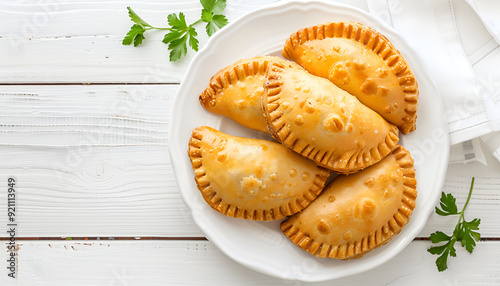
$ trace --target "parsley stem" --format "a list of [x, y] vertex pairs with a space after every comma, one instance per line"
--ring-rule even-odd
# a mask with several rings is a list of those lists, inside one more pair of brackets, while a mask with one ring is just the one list
[[460, 211], [460, 215], [459, 222], [461, 222], [463, 220], [465, 212], [465, 210], [470, 200], [474, 184], [475, 177], [472, 177], [471, 185], [469, 193], [467, 199], [461, 212]]
[[[172, 28], [170, 27], [160, 27], [148, 26], [143, 28], [146, 30], [150, 30], [154, 29], [159, 30], [172, 30]], [[191, 27], [202, 21], [201, 19], [200, 19], [193, 23], [194, 24], [189, 25], [189, 27]]]
[[191, 27], [197, 24], [203, 20], [201, 19], [199, 19], [190, 25]]
[[447, 261], [449, 257], [456, 257], [455, 243], [459, 242], [469, 253], [473, 252], [476, 242], [480, 240], [480, 234], [476, 231], [479, 230], [480, 219], [474, 219], [469, 222], [465, 220], [465, 211], [470, 201], [474, 185], [475, 178], [472, 176], [471, 184], [468, 196], [462, 210], [458, 212], [455, 198], [450, 194], [443, 194], [440, 203], [441, 208], [436, 207], [436, 213], [443, 216], [452, 215], [459, 215], [458, 221], [450, 237], [440, 230], [433, 233], [429, 237], [433, 243], [438, 243], [447, 241], [445, 244], [431, 247], [427, 250], [432, 254], [437, 254], [441, 255], [436, 260], [436, 266], [440, 272], [447, 269]]
[[157, 29], [158, 30], [171, 30], [171, 28], [167, 27], [162, 27], [164, 28], [160, 27], [156, 27], [150, 26], [151, 27], [146, 27], [145, 30]]

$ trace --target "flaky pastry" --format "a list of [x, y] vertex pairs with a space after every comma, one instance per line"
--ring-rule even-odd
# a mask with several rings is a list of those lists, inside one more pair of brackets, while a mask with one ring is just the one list
[[265, 57], [256, 57], [240, 60], [218, 71], [211, 79], [207, 88], [199, 95], [199, 100], [202, 106], [208, 111], [228, 117], [242, 125], [253, 129], [269, 133], [262, 109], [262, 98], [264, 91], [264, 83], [269, 63], [274, 61], [287, 62], [286, 60], [276, 57], [267, 56]]
[[407, 224], [415, 207], [415, 202], [417, 195], [415, 174], [412, 157], [408, 151], [398, 145], [391, 154], [375, 165], [354, 175], [340, 176], [332, 181], [318, 197], [303, 211], [292, 216], [281, 224], [282, 231], [294, 243], [303, 249], [316, 256], [343, 259], [359, 258], [375, 248], [385, 244]]
[[293, 214], [305, 208], [322, 190], [329, 175], [329, 171], [318, 166], [313, 162], [276, 143], [264, 140], [244, 138], [229, 135], [205, 126], [194, 129], [189, 144], [188, 154], [190, 158], [194, 172], [197, 186], [206, 202], [215, 210], [227, 216], [251, 220], [266, 221], [279, 219]]
[[358, 98], [364, 104], [376, 111], [388, 121], [398, 126], [403, 135], [415, 130], [418, 96], [418, 88], [416, 80], [406, 61], [400, 53], [385, 36], [374, 30], [359, 23], [351, 22], [332, 22], [301, 29], [291, 35], [285, 44], [282, 53], [285, 58], [290, 59], [302, 66], [312, 74], [326, 78]]
[[340, 173], [354, 173], [378, 162], [389, 153], [399, 140], [397, 127], [389, 123], [378, 114], [361, 103], [355, 98], [326, 79], [312, 75], [302, 68], [287, 63], [273, 62], [269, 68], [264, 97], [264, 110], [269, 129], [274, 138], [292, 150], [314, 161], [319, 165]]

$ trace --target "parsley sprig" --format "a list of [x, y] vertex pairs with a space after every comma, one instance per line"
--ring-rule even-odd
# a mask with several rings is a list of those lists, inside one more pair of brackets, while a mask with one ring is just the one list
[[466, 221], [464, 216], [466, 208], [470, 200], [474, 184], [474, 176], [472, 180], [469, 193], [463, 209], [459, 212], [456, 204], [456, 200], [452, 194], [445, 194], [443, 191], [440, 202], [440, 208], [436, 207], [435, 209], [436, 213], [442, 216], [459, 215], [459, 219], [451, 236], [441, 231], [437, 231], [431, 234], [430, 237], [431, 242], [435, 244], [445, 242], [444, 244], [430, 247], [427, 251], [432, 254], [436, 255], [440, 255], [436, 260], [436, 266], [440, 272], [445, 270], [448, 268], [447, 263], [449, 256], [456, 257], [456, 250], [454, 246], [456, 242], [460, 242], [462, 246], [470, 253], [472, 253], [476, 244], [476, 242], [480, 240], [480, 235], [477, 231], [479, 230], [479, 225], [481, 220], [476, 218], [470, 221]]
[[179, 15], [172, 13], [167, 16], [167, 21], [170, 27], [156, 27], [151, 25], [145, 21], [134, 11], [129, 7], [127, 7], [130, 19], [135, 23], [122, 41], [123, 46], [132, 44], [136, 47], [142, 44], [144, 38], [144, 33], [149, 30], [167, 30], [168, 32], [164, 37], [162, 42], [168, 45], [168, 50], [170, 50], [169, 60], [173, 62], [178, 60], [187, 54], [187, 46], [198, 52], [199, 42], [197, 38], [198, 34], [193, 26], [201, 22], [206, 22], [205, 30], [208, 36], [212, 36], [218, 29], [223, 27], [229, 22], [223, 14], [222, 14], [226, 7], [226, 0], [199, 0], [203, 8], [201, 12], [201, 18], [191, 24], [187, 24], [184, 13], [180, 12]]

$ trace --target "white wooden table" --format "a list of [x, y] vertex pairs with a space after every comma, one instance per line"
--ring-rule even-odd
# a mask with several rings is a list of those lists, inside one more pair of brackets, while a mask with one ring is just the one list
[[[183, 11], [190, 23], [200, 14], [200, 2], [175, 0], [123, 1], [116, 0], [75, 2], [67, 0], [29, 0], [0, 2], [0, 210], [0, 236], [4, 248], [0, 256], [0, 285], [193, 285], [200, 284], [271, 285], [308, 284], [268, 277], [237, 264], [216, 248], [195, 225], [179, 194], [168, 153], [168, 130], [173, 99], [193, 53], [181, 61], [171, 64], [160, 32], [149, 32], [144, 45], [139, 48], [121, 46], [121, 40], [132, 24], [127, 16], [126, 6], [130, 6], [151, 23], [164, 26], [167, 13]], [[450, 165], [443, 191], [454, 193], [460, 207], [465, 201], [472, 176], [476, 176], [476, 187], [467, 212], [467, 219], [481, 218], [481, 239], [472, 255], [460, 248], [456, 258], [450, 258], [448, 270], [439, 274], [434, 264], [436, 257], [425, 251], [431, 244], [427, 237], [436, 230], [452, 231], [457, 219], [431, 215], [425, 228], [403, 252], [386, 264], [362, 274], [317, 285], [500, 285], [500, 164], [487, 153], [488, 167], [476, 162], [466, 165]], [[7, 207], [7, 181], [12, 176], [16, 181], [16, 249], [18, 261], [15, 279], [8, 277], [9, 241]], [[244, 1], [229, 1], [225, 15], [231, 21], [274, 0]], [[462, 0], [454, 0], [458, 19], [461, 12], [468, 13]], [[483, 32], [478, 32], [478, 41], [487, 42], [492, 40]], [[207, 36], [200, 33], [200, 47], [206, 42]], [[474, 45], [468, 45], [470, 55], [474, 52]]]

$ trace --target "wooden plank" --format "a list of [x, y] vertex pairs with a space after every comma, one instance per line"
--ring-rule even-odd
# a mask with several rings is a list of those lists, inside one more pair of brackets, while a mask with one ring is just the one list
[[[223, 284], [252, 285], [381, 285], [498, 285], [500, 281], [498, 273], [500, 266], [500, 242], [479, 242], [473, 254], [468, 253], [460, 247], [457, 252], [457, 258], [449, 258], [449, 269], [442, 273], [438, 272], [434, 263], [437, 257], [426, 252], [431, 243], [427, 241], [417, 241], [412, 243], [398, 255], [387, 263], [362, 274], [336, 280], [317, 283], [304, 283], [286, 280], [287, 274], [283, 273], [281, 278], [270, 277], [250, 270], [236, 263], [221, 252], [212, 243], [205, 241], [163, 241], [157, 242], [143, 241], [121, 242], [116, 241], [96, 242], [76, 242], [35, 241], [19, 243], [17, 252], [18, 266], [15, 279], [8, 277], [6, 267], [2, 267], [0, 273], [0, 285], [14, 285], [167, 285], [219, 285]], [[2, 250], [2, 261], [7, 261], [9, 253]], [[310, 265], [298, 265], [299, 268], [314, 267], [314, 263]]]
[[[121, 41], [132, 24], [127, 15], [126, 6], [130, 5], [147, 21], [157, 26], [165, 26], [165, 18], [170, 13], [184, 12], [189, 23], [197, 19], [201, 10], [201, 6], [198, 1], [159, 0], [137, 1], [87, 1], [83, 2], [47, 0], [39, 1], [8, 2], [0, 4], [0, 49], [2, 50], [0, 72], [0, 83], [76, 82], [81, 83], [97, 82], [104, 83], [167, 83], [180, 81], [195, 52], [190, 52], [186, 59], [175, 63], [169, 63], [167, 47], [160, 42], [164, 34], [160, 31], [147, 32], [145, 43], [139, 48], [121, 46]], [[474, 34], [474, 41], [462, 41], [468, 56], [485, 44], [485, 39], [492, 39], [474, 12], [462, 1], [453, 1], [460, 36], [467, 39]], [[228, 1], [225, 13], [230, 23], [249, 12], [275, 2], [278, 0], [261, 0], [257, 1]], [[208, 38], [204, 32], [204, 28], [201, 24], [197, 26], [200, 42], [200, 48], [204, 46]], [[339, 1], [344, 2], [366, 10], [366, 1], [359, 0]]]
[[[49, 0], [43, 1], [1, 3], [0, 9], [0, 50], [2, 50], [0, 72], [0, 83], [40, 83], [44, 82], [109, 83], [161, 83], [180, 82], [187, 67], [194, 54], [192, 50], [184, 60], [174, 63], [169, 63], [167, 46], [161, 43], [165, 32], [161, 31], [151, 31], [145, 34], [147, 39], [141, 47], [123, 46], [121, 42], [133, 23], [129, 19], [126, 7], [131, 6], [142, 17], [152, 25], [166, 27], [166, 16], [171, 13], [184, 12], [188, 24], [198, 20], [202, 8], [199, 1], [157, 0], [124, 3], [123, 1], [88, 1], [82, 2]], [[239, 1], [228, 1], [225, 13], [230, 22], [251, 11], [277, 0], [261, 0], [243, 3]], [[201, 49], [205, 44], [208, 38], [203, 24], [197, 25]]]
[[[180, 198], [169, 159], [167, 143], [168, 137], [167, 132], [173, 97], [178, 86], [162, 85], [135, 86], [131, 85], [98, 86], [3, 86], [0, 98], [0, 121], [2, 125], [0, 132], [0, 181], [5, 182], [10, 175], [17, 179], [19, 236], [29, 237], [96, 236], [202, 236]], [[6, 189], [1, 188], [0, 207], [6, 210]], [[1, 216], [1, 236], [5, 236], [6, 216]]]
[[[488, 160], [488, 167], [476, 162], [465, 164], [455, 164], [449, 165], [448, 170], [442, 192], [453, 194], [457, 198], [456, 204], [461, 210], [466, 200], [470, 187], [472, 177], [476, 177], [473, 191], [465, 216], [468, 221], [474, 218], [480, 218], [481, 222], [480, 226], [482, 237], [500, 237], [500, 221], [497, 220], [500, 216], [499, 204], [500, 200], [499, 188], [500, 184], [500, 163], [491, 156], [487, 156]], [[419, 235], [421, 237], [427, 237], [433, 232], [439, 230], [452, 233], [458, 219], [457, 215], [445, 217], [432, 213], [424, 229]]]
[[[168, 153], [168, 124], [177, 85], [62, 85], [40, 86], [3, 86], [0, 93], [0, 182], [5, 182], [9, 176], [14, 176], [18, 181], [19, 204], [18, 208], [19, 228], [18, 237], [115, 237], [120, 236], [199, 237], [204, 235], [194, 223], [188, 210], [181, 199], [174, 177]], [[488, 167], [475, 163], [464, 165], [451, 164], [443, 191], [456, 195], [459, 206], [464, 204], [469, 188], [471, 176], [476, 176], [476, 186], [466, 217], [470, 219], [477, 217], [482, 218], [481, 229], [482, 237], [500, 237], [500, 216], [498, 188], [500, 184], [500, 164], [491, 158]], [[433, 214], [418, 237], [425, 237], [437, 230], [452, 231], [457, 217], [443, 217]], [[0, 237], [5, 237], [7, 216], [1, 215], [0, 220]], [[6, 210], [6, 188], [0, 188], [0, 208]]]
[[0, 132], [0, 145], [17, 147], [26, 146], [52, 147], [99, 146], [166, 146], [168, 137], [167, 132], [174, 97], [177, 90], [177, 85], [105, 85], [95, 86], [71, 85], [67, 86], [4, 86], [0, 88], [0, 103], [2, 128]]

